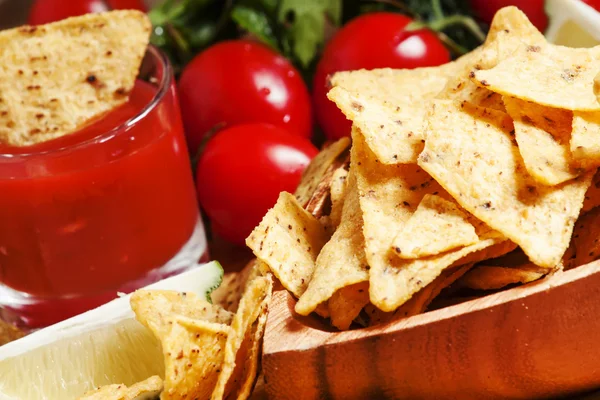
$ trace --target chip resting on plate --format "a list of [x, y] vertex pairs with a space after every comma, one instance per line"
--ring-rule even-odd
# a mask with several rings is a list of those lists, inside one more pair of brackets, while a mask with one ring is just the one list
[[[364, 251], [363, 225], [353, 164], [351, 164], [342, 215], [342, 221], [330, 240], [325, 244], [316, 261], [316, 268], [306, 291], [300, 298], [295, 307], [296, 312], [302, 315], [308, 315], [322, 303], [326, 301], [338, 290], [348, 286], [369, 280], [368, 267]], [[351, 157], [354, 159], [354, 152]]]
[[158, 398], [163, 389], [163, 382], [161, 378], [157, 376], [153, 376], [141, 382], [135, 384], [128, 387], [122, 384], [116, 384], [104, 386], [88, 392], [83, 396], [78, 399], [81, 400], [148, 400]]
[[90, 120], [126, 102], [135, 82], [150, 37], [151, 25], [146, 15], [138, 11], [113, 11], [106, 13], [84, 15], [41, 26], [26, 26], [0, 32], [0, 140], [16, 146], [30, 145], [62, 136], [75, 131]]
[[282, 192], [276, 204], [267, 214], [246, 240], [246, 244], [254, 253], [258, 259], [265, 262], [284, 287], [299, 297], [303, 294], [313, 274], [317, 257], [323, 246], [329, 238], [329, 234], [323, 225], [312, 215], [301, 207], [294, 196], [286, 192]]
[[425, 149], [419, 158], [419, 164], [440, 183], [457, 201], [464, 208], [480, 220], [518, 244], [535, 264], [543, 267], [552, 268], [557, 265], [568, 246], [574, 223], [582, 207], [584, 197], [592, 178], [592, 173], [587, 173], [563, 184], [551, 187], [539, 184], [528, 174], [518, 150], [512, 121], [508, 115], [499, 111], [477, 107], [465, 102], [459, 104], [448, 101], [436, 100], [434, 112], [429, 122]]
[[473, 225], [469, 222], [470, 216], [455, 203], [434, 195], [427, 194], [423, 198], [416, 210], [410, 217], [398, 235], [394, 240], [393, 245], [395, 251], [400, 258], [409, 259], [414, 259], [439, 254], [456, 248], [470, 245], [480, 241]]

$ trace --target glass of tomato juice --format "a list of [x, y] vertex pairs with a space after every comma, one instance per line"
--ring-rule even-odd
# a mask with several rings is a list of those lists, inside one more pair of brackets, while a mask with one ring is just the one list
[[43, 143], [25, 147], [0, 146], [0, 306], [2, 319], [29, 328], [42, 327], [95, 307], [116, 297], [117, 292], [128, 292], [191, 267], [206, 257], [206, 240], [198, 209], [188, 152], [186, 147], [172, 70], [167, 58], [156, 48], [149, 47], [138, 78], [127, 103], [88, 124], [77, 132]]

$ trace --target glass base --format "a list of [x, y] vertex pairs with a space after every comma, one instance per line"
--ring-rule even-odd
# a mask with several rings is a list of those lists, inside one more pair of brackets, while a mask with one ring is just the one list
[[14, 290], [0, 283], [0, 319], [24, 329], [36, 329], [48, 326], [101, 305], [116, 298], [119, 293], [128, 293], [155, 282], [180, 273], [194, 266], [199, 262], [209, 262], [206, 238], [202, 221], [199, 219], [190, 239], [172, 259], [161, 267], [150, 271], [143, 277], [123, 284], [116, 288], [104, 292], [82, 295], [74, 295], [62, 297], [39, 297]]

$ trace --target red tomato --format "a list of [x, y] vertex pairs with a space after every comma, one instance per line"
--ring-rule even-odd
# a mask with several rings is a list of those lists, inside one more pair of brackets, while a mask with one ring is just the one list
[[600, 0], [581, 0], [585, 3], [589, 5], [595, 9], [595, 10], [600, 11]]
[[259, 224], [266, 211], [275, 204], [281, 191], [293, 192], [299, 183], [302, 172], [318, 151], [308, 139], [289, 133], [283, 128], [264, 123], [249, 123], [232, 126], [221, 131], [208, 141], [197, 166], [197, 188], [200, 203], [211, 221], [213, 230], [228, 241], [242, 245], [255, 226]]
[[184, 69], [179, 82], [179, 91], [182, 113], [190, 150], [193, 154], [199, 146], [205, 134], [219, 124], [223, 123], [228, 125], [251, 122], [265, 122], [284, 127], [291, 133], [307, 138], [311, 136], [312, 130], [310, 100], [308, 91], [300, 74], [287, 59], [262, 44], [245, 40], [234, 40], [216, 44], [198, 55]]
[[490, 24], [496, 12], [500, 9], [507, 6], [516, 6], [523, 11], [534, 25], [542, 32], [544, 32], [548, 24], [548, 18], [545, 12], [544, 6], [545, 0], [470, 0], [470, 3], [475, 15], [479, 17], [483, 21]]
[[95, 12], [102, 12], [114, 9], [135, 9], [146, 12], [146, 9], [143, 0], [35, 0], [29, 14], [28, 21], [29, 25], [38, 25], [52, 22], [64, 19], [69, 17], [82, 15]]
[[328, 90], [327, 77], [337, 71], [351, 70], [364, 68], [369, 69], [388, 67], [393, 68], [411, 68], [440, 65], [450, 61], [450, 55], [448, 51], [433, 32], [426, 30], [407, 32], [404, 28], [413, 20], [401, 14], [384, 12], [364, 14], [352, 20], [339, 31], [326, 46], [322, 57], [318, 64], [313, 83], [313, 100], [317, 119], [328, 139], [337, 139], [350, 134], [351, 124], [326, 96]]

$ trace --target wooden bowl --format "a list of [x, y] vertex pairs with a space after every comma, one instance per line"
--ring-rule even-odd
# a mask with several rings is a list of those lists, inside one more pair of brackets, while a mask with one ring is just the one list
[[584, 392], [600, 386], [600, 260], [553, 276], [537, 282], [381, 326], [345, 332], [331, 332], [314, 318], [301, 317], [293, 312], [295, 299], [284, 291], [276, 292], [273, 297], [264, 338], [263, 369], [269, 398], [280, 399], [522, 399], [555, 397]]

